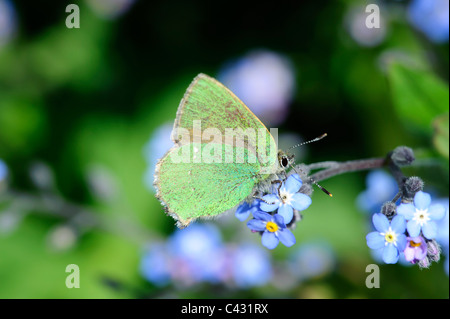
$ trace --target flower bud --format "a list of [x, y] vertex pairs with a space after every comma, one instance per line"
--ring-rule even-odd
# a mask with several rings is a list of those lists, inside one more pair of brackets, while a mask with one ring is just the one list
[[427, 256], [430, 260], [431, 261], [437, 262], [441, 259], [440, 258], [441, 249], [438, 243], [433, 239], [433, 240], [427, 242]]
[[424, 186], [424, 182], [421, 178], [416, 176], [412, 176], [412, 177], [407, 178], [404, 184], [404, 188], [403, 189], [404, 193], [404, 197], [409, 198], [413, 198], [418, 191], [422, 191]]
[[381, 209], [381, 213], [387, 217], [389, 219], [393, 217], [396, 211], [397, 206], [396, 205], [396, 204], [389, 201], [384, 203]]
[[392, 153], [391, 158], [394, 163], [398, 166], [402, 166], [409, 165], [415, 160], [414, 154], [412, 149], [408, 147], [404, 146], [398, 146]]
[[431, 264], [431, 262], [428, 257], [426, 257], [424, 258], [418, 262], [418, 266], [421, 268], [429, 268]]

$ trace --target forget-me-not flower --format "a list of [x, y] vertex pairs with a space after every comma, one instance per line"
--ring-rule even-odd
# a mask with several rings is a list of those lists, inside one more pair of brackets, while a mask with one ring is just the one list
[[420, 191], [415, 194], [414, 203], [402, 204], [397, 208], [397, 213], [402, 216], [408, 221], [406, 227], [410, 237], [417, 237], [422, 232], [425, 238], [430, 239], [434, 239], [437, 234], [437, 226], [436, 222], [444, 217], [445, 209], [442, 205], [438, 204], [431, 205], [431, 196], [427, 193]]
[[407, 237], [407, 244], [405, 249], [404, 252], [405, 259], [409, 262], [414, 263], [418, 262], [423, 259], [427, 256], [427, 245], [425, 239], [421, 236], [417, 236], [419, 237]]
[[293, 245], [296, 241], [294, 236], [290, 230], [286, 228], [283, 217], [278, 214], [273, 215], [267, 214], [269, 213], [259, 211], [253, 214], [254, 218], [247, 223], [247, 225], [251, 230], [256, 231], [262, 231], [262, 245], [269, 249], [274, 249], [278, 244], [280, 240], [285, 246], [289, 247]]
[[406, 223], [404, 217], [400, 215], [396, 215], [390, 223], [386, 216], [380, 213], [373, 215], [373, 221], [376, 231], [370, 233], [366, 236], [367, 244], [371, 249], [383, 249], [382, 256], [384, 262], [388, 264], [393, 264], [397, 263], [400, 253], [406, 248], [406, 234], [405, 236]]
[[257, 245], [247, 243], [239, 246], [234, 250], [230, 260], [232, 277], [235, 283], [238, 287], [245, 288], [265, 285], [272, 277], [272, 269], [270, 255], [261, 247]]
[[193, 280], [199, 282], [203, 281], [216, 282], [220, 279], [224, 261], [220, 253], [224, 247], [219, 229], [211, 224], [196, 223], [185, 229], [177, 229], [169, 239], [167, 245], [168, 252], [177, 258], [181, 265], [186, 266], [187, 271]]
[[298, 174], [293, 174], [286, 179], [286, 180], [275, 194], [269, 194], [262, 197], [263, 201], [260, 206], [261, 210], [267, 212], [271, 212], [278, 209], [278, 215], [282, 216], [285, 224], [291, 223], [294, 213], [294, 209], [300, 211], [304, 210], [310, 206], [312, 201], [310, 197], [305, 194], [298, 192], [302, 185], [302, 181]]
[[236, 210], [235, 215], [236, 218], [241, 221], [245, 221], [250, 215], [252, 213], [259, 210], [259, 208], [261, 201], [257, 199], [251, 203], [245, 202], [240, 205]]

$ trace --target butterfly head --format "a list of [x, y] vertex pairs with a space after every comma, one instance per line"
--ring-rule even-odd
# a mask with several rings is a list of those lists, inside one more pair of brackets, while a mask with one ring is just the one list
[[287, 169], [294, 164], [294, 155], [280, 150], [278, 152], [278, 159], [280, 167], [285, 170]]

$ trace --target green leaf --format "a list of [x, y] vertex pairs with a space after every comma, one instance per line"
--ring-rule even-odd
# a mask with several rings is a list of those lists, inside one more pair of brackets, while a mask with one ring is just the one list
[[4, 95], [0, 93], [0, 157], [12, 157], [19, 154], [29, 154], [36, 148], [45, 136], [46, 122], [47, 121], [41, 100], [19, 95]]
[[449, 113], [438, 116], [433, 122], [433, 127], [435, 131], [433, 139], [433, 143], [438, 152], [446, 158], [449, 159]]
[[393, 103], [398, 114], [406, 126], [423, 133], [432, 134], [432, 128], [431, 124], [434, 118], [443, 113], [448, 112], [449, 104], [449, 95], [448, 84], [445, 83], [429, 71], [409, 68], [403, 65], [396, 63], [391, 64], [388, 75], [390, 84]]

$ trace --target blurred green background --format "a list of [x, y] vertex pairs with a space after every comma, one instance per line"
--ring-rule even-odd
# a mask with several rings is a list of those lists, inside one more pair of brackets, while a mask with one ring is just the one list
[[[298, 243], [289, 249], [281, 245], [271, 252], [261, 246], [260, 239], [231, 215], [210, 222], [221, 234], [223, 244], [231, 251], [245, 242], [260, 246], [271, 270], [262, 284], [242, 286], [227, 277], [218, 282], [194, 281], [172, 277], [164, 284], [154, 282], [146, 277], [142, 259], [148, 246], [174, 236], [174, 220], [165, 215], [149, 184], [154, 161], [170, 144], [167, 134], [160, 138], [156, 132], [164, 125], [173, 123], [179, 102], [192, 79], [200, 72], [219, 78], [241, 97], [269, 127], [277, 127], [287, 147], [328, 132], [326, 140], [303, 147], [296, 161], [308, 163], [330, 160], [340, 161], [383, 156], [399, 145], [407, 145], [415, 150], [417, 161], [405, 174], [422, 176], [433, 198], [446, 198], [448, 215], [448, 80], [449, 76], [448, 1], [404, 1], [377, 1], [381, 19], [380, 29], [365, 27], [367, 1], [302, 1], [297, 3], [244, 6], [242, 2], [97, 0], [77, 1], [22, 1], [0, 0], [0, 162], [0, 222], [0, 298], [274, 298], [448, 298], [448, 231], [446, 254], [428, 270], [400, 265], [380, 265], [381, 279], [379, 290], [365, 287], [366, 265], [377, 262], [366, 245], [365, 237], [370, 228], [370, 215], [358, 207], [356, 200], [365, 187], [366, 172], [346, 174], [321, 183], [335, 196], [331, 199], [317, 191], [313, 195], [313, 202], [294, 232]], [[291, 253], [309, 242], [325, 242], [331, 253], [324, 271], [298, 279]], [[78, 3], [80, 11], [80, 28], [66, 28], [66, 5]], [[65, 284], [68, 264], [78, 264], [81, 288], [68, 289]], [[252, 80], [268, 77], [266, 82], [252, 90]], [[274, 78], [283, 80], [284, 86], [275, 89]]]

